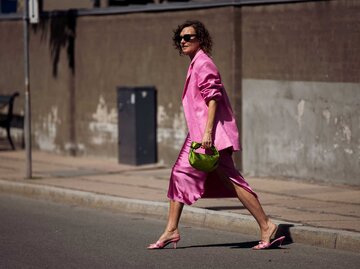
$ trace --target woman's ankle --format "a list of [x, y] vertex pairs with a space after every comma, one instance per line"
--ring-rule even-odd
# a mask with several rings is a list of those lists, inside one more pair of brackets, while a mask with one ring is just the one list
[[178, 228], [168, 228], [165, 230], [165, 234], [166, 233], [174, 234], [179, 233]]
[[267, 218], [267, 219], [263, 221], [260, 223], [259, 224], [260, 230], [262, 231], [266, 231], [270, 229], [271, 229], [272, 225], [273, 224], [269, 218]]
[[170, 239], [175, 237], [179, 235], [179, 232], [177, 228], [173, 230], [170, 230], [166, 229], [160, 237], [159, 240], [162, 241]]

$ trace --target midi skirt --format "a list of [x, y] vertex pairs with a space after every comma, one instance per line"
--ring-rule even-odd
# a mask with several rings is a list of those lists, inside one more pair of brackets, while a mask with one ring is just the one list
[[[192, 204], [200, 198], [224, 198], [237, 197], [236, 192], [230, 188], [227, 188], [222, 180], [215, 171], [209, 173], [197, 170], [191, 166], [188, 160], [189, 150], [190, 152], [191, 141], [189, 135], [188, 135], [185, 140], [184, 144], [172, 169], [171, 175], [169, 183], [168, 194], [169, 199], [190, 205]], [[247, 191], [252, 194], [257, 198], [256, 194], [235, 167], [232, 157], [232, 148], [228, 148], [220, 151], [219, 165], [230, 180]]]

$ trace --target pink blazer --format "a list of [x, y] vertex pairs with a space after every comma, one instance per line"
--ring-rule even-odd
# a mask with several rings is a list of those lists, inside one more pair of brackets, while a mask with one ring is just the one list
[[208, 112], [208, 108], [207, 103], [212, 99], [217, 101], [217, 109], [215, 117], [213, 132], [213, 139], [215, 147], [220, 150], [230, 147], [235, 151], [242, 149], [239, 142], [239, 133], [228, 97], [221, 81], [220, 75], [212, 59], [203, 51], [199, 50], [191, 62], [188, 71], [182, 98], [182, 103], [191, 141], [201, 142], [204, 132], [207, 120]]

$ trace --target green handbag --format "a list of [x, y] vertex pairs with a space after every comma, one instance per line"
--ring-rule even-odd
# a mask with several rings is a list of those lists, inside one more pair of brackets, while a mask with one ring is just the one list
[[198, 153], [194, 151], [201, 147], [201, 143], [196, 142], [192, 142], [191, 145], [189, 155], [189, 162], [191, 166], [198, 170], [200, 170], [206, 172], [210, 172], [216, 169], [218, 165], [219, 156], [219, 152], [217, 150], [214, 145], [209, 149], [212, 150], [212, 155]]

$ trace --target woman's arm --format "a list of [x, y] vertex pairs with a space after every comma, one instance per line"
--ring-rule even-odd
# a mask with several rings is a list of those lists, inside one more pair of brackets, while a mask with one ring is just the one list
[[215, 100], [210, 100], [208, 103], [208, 113], [207, 122], [205, 128], [205, 129], [202, 140], [202, 147], [206, 149], [211, 147], [212, 145], [212, 134], [215, 116], [216, 112], [217, 104]]

